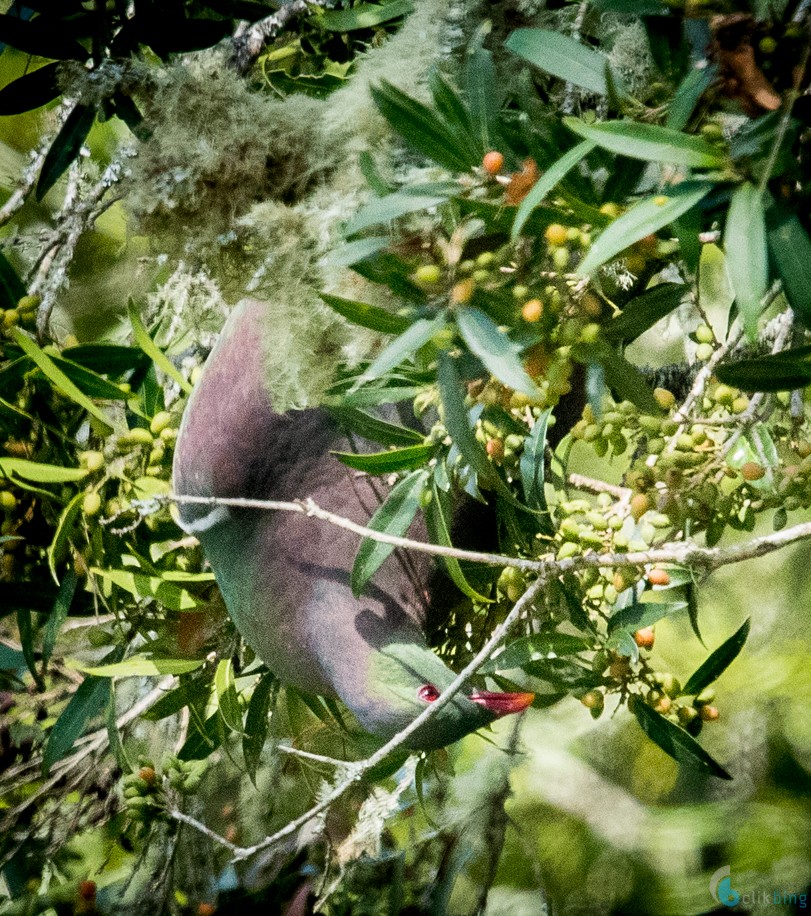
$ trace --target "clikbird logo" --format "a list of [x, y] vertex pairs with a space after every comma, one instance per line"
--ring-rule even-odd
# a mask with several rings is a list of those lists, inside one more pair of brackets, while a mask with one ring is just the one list
[[715, 871], [710, 880], [710, 891], [711, 895], [716, 902], [720, 904], [731, 908], [737, 905], [740, 901], [740, 894], [731, 887], [731, 870], [729, 864]]

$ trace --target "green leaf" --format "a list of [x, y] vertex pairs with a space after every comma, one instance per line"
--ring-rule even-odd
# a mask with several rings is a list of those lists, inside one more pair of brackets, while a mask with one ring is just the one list
[[[560, 79], [591, 92], [603, 95], [607, 93], [606, 70], [610, 65], [607, 58], [599, 52], [582, 44], [574, 39], [554, 31], [527, 28], [515, 30], [504, 44], [509, 50], [541, 69]], [[624, 93], [624, 88], [617, 75], [613, 74], [615, 83]]]
[[718, 678], [734, 660], [743, 648], [750, 631], [750, 620], [748, 617], [740, 628], [720, 646], [714, 650], [701, 666], [694, 672], [685, 685], [683, 691], [683, 695], [697, 695]]
[[592, 141], [585, 140], [570, 150], [547, 169], [531, 189], [518, 208], [511, 231], [511, 238], [516, 239], [533, 211], [539, 206], [550, 191], [578, 164], [594, 149], [596, 144]]
[[79, 365], [94, 372], [117, 377], [131, 370], [136, 370], [144, 368], [147, 361], [147, 357], [140, 348], [115, 344], [99, 343], [97, 344], [81, 344], [74, 347], [67, 348], [62, 351], [62, 357], [74, 364]]
[[[432, 542], [440, 545], [449, 547], [453, 546], [451, 537], [449, 519], [451, 515], [448, 494], [439, 489], [435, 479], [431, 479], [431, 500], [424, 512], [429, 533]], [[487, 604], [491, 603], [490, 599], [477, 592], [469, 583], [458, 560], [453, 557], [439, 557], [440, 564], [444, 567], [450, 578], [463, 594], [475, 601]]]
[[700, 68], [692, 67], [677, 88], [673, 97], [670, 102], [665, 126], [670, 129], [680, 131], [684, 129], [689, 121], [702, 95], [714, 81], [717, 75], [717, 66], [711, 65]]
[[410, 147], [454, 172], [467, 171], [479, 162], [459, 147], [455, 134], [438, 114], [415, 100], [391, 84], [384, 81], [380, 86], [370, 88], [372, 97], [380, 112]]
[[622, 313], [604, 326], [605, 336], [611, 340], [628, 343], [634, 340], [679, 306], [689, 290], [684, 284], [668, 283], [661, 283], [649, 289], [625, 304]]
[[78, 156], [96, 118], [96, 110], [92, 107], [78, 104], [68, 116], [59, 132], [53, 141], [44, 160], [36, 188], [36, 200], [40, 202]]
[[326, 266], [335, 268], [352, 266], [373, 256], [391, 245], [391, 238], [387, 236], [379, 236], [377, 237], [366, 237], [352, 241], [338, 247], [328, 254], [325, 260]]
[[199, 606], [199, 602], [186, 590], [162, 578], [128, 570], [104, 569], [93, 567], [91, 573], [106, 580], [139, 599], [153, 598], [165, 607], [171, 610], [180, 611], [193, 609]]
[[77, 520], [80, 514], [85, 493], [80, 491], [69, 502], [60, 516], [55, 533], [48, 548], [48, 564], [54, 581], [59, 585], [59, 579], [56, 568], [58, 564], [67, 554], [70, 540]]
[[544, 487], [545, 477], [545, 453], [547, 428], [551, 410], [546, 410], [536, 419], [530, 435], [526, 438], [519, 465], [525, 501], [530, 508], [547, 512], [547, 505]]
[[0, 306], [6, 309], [11, 309], [15, 308], [20, 298], [26, 294], [26, 290], [15, 269], [2, 252], [0, 250]]
[[517, 354], [517, 348], [485, 313], [473, 306], [465, 306], [456, 311], [455, 316], [458, 329], [466, 345], [481, 361], [491, 374], [508, 387], [521, 392], [531, 397], [539, 396], [538, 388], [525, 371]]
[[65, 28], [63, 24], [50, 16], [34, 18], [31, 22], [14, 15], [4, 14], [0, 17], [0, 42], [6, 43], [12, 47], [27, 54], [58, 60], [85, 60], [90, 56], [85, 48], [72, 37], [71, 30]]
[[58, 84], [57, 74], [60, 63], [50, 63], [24, 75], [5, 86], [0, 92], [0, 116], [17, 115], [37, 108], [53, 100], [61, 94], [61, 90]]
[[77, 387], [83, 393], [92, 398], [112, 400], [128, 400], [132, 395], [123, 391], [118, 385], [103, 378], [95, 372], [61, 357], [51, 356], [51, 360]]
[[337, 10], [328, 10], [319, 17], [318, 21], [327, 31], [348, 32], [363, 29], [373, 28], [382, 24], [411, 13], [413, 9], [413, 0], [391, 0], [385, 4], [361, 3], [349, 9]]
[[155, 343], [142, 323], [134, 303], [131, 299], [128, 304], [128, 313], [133, 330], [135, 342], [140, 348], [164, 374], [173, 379], [186, 394], [191, 394], [192, 387]]
[[698, 590], [691, 577], [689, 581], [685, 583], [685, 595], [688, 606], [688, 613], [691, 626], [696, 637], [702, 645], [705, 645], [700, 631], [699, 620]]
[[87, 470], [80, 468], [69, 468], [32, 461], [25, 459], [0, 457], [0, 477], [4, 477], [16, 482], [21, 480], [36, 483], [48, 483], [57, 484], [73, 482], [84, 479], [88, 474]]
[[267, 737], [269, 725], [269, 714], [276, 697], [278, 689], [278, 682], [272, 674], [268, 673], [262, 676], [255, 686], [249, 703], [245, 723], [245, 733], [242, 740], [242, 748], [247, 772], [252, 783], [256, 786], [256, 774], [260, 760], [263, 747]]
[[30, 609], [26, 608], [18, 608], [17, 613], [17, 623], [23, 655], [27, 666], [35, 682], [40, 690], [44, 689], [44, 685], [36, 666], [34, 640], [34, 636]]
[[218, 701], [218, 708], [223, 720], [228, 728], [240, 734], [243, 734], [242, 719], [242, 711], [236, 688], [232, 659], [221, 659], [218, 664], [215, 674], [214, 683]]
[[347, 407], [352, 409], [398, 403], [407, 400], [411, 400], [424, 390], [424, 388], [411, 385], [385, 385], [377, 387], [369, 387], [349, 392], [340, 396], [340, 402], [331, 406]]
[[530, 663], [557, 658], [582, 652], [589, 647], [588, 641], [575, 635], [554, 632], [546, 634], [535, 634], [519, 638], [509, 644], [505, 650], [484, 664], [480, 670], [482, 674], [521, 668]]
[[365, 371], [359, 379], [358, 385], [365, 383], [383, 376], [409, 358], [445, 326], [444, 317], [440, 315], [433, 319], [419, 319], [385, 348]]
[[26, 660], [23, 652], [0, 641], [0, 671], [9, 672], [15, 672], [26, 666]]
[[633, 712], [642, 729], [649, 738], [677, 762], [722, 779], [731, 780], [732, 776], [687, 732], [654, 710], [638, 697], [633, 705]]
[[84, 732], [88, 724], [102, 714], [111, 696], [111, 682], [106, 679], [88, 676], [83, 681], [60, 716], [52, 727], [44, 749], [42, 765], [43, 775], [47, 776], [52, 766], [67, 755]]
[[351, 433], [356, 434], [367, 440], [388, 446], [412, 445], [423, 442], [424, 436], [416, 430], [390, 423], [363, 411], [353, 408], [329, 408], [330, 413], [344, 429]]
[[462, 385], [454, 358], [444, 352], [440, 355], [438, 369], [438, 383], [444, 411], [443, 421], [453, 441], [466, 461], [482, 481], [495, 485], [495, 481], [500, 480], [483, 447], [476, 438], [470, 424], [462, 393]]
[[[391, 491], [386, 500], [377, 510], [366, 525], [373, 530], [400, 537], [405, 535], [412, 523], [419, 508], [420, 496], [428, 476], [423, 470], [413, 472], [399, 482]], [[394, 549], [393, 545], [371, 540], [367, 538], [362, 541], [352, 569], [351, 578], [351, 588], [356, 597], [360, 596], [366, 584]]]
[[118, 677], [138, 677], [186, 674], [201, 667], [204, 660], [198, 660], [163, 658], [154, 658], [149, 656], [136, 654], [122, 661], [110, 664], [92, 667], [75, 666], [86, 673], [95, 677], [111, 678]]
[[745, 182], [736, 189], [732, 196], [727, 217], [724, 236], [724, 245], [727, 267], [735, 294], [735, 300], [749, 338], [754, 341], [757, 334], [758, 320], [762, 307], [762, 300], [768, 287], [768, 263], [765, 218], [761, 194], [753, 184]]
[[725, 162], [725, 156], [718, 148], [699, 137], [662, 127], [631, 121], [612, 121], [590, 124], [573, 117], [565, 117], [562, 122], [573, 132], [616, 154], [645, 161], [669, 163], [691, 168], [722, 168]]
[[52, 383], [55, 387], [97, 419], [107, 434], [113, 432], [112, 427], [102, 410], [88, 398], [67, 376], [55, 363], [34, 341], [18, 328], [13, 328], [12, 333], [15, 341]]
[[62, 626], [68, 614], [75, 595], [78, 582], [78, 578], [72, 567], [66, 574], [60, 586], [50, 614], [44, 627], [42, 639], [42, 671], [46, 670], [56, 644], [57, 639]]
[[720, 381], [748, 392], [762, 391], [766, 392], [789, 391], [804, 387], [811, 383], [811, 361], [807, 352], [811, 348], [803, 347], [767, 356], [720, 365], [715, 374]]
[[319, 293], [320, 298], [335, 311], [353, 324], [386, 334], [402, 334], [410, 325], [410, 321], [404, 317], [377, 306], [343, 298], [324, 293]]
[[431, 444], [419, 444], [398, 449], [374, 453], [330, 452], [347, 466], [373, 475], [392, 473], [422, 467], [432, 456], [436, 447]]
[[380, 197], [375, 197], [362, 207], [347, 224], [344, 229], [345, 236], [350, 237], [368, 228], [393, 221], [405, 215], [438, 206], [446, 202], [460, 188], [454, 183], [444, 183], [446, 184], [421, 187], [414, 186]]
[[193, 720], [191, 733], [178, 754], [178, 758], [185, 761], [205, 759], [224, 742], [226, 734], [222, 718], [216, 710], [205, 721], [201, 727]]
[[428, 80], [435, 106], [450, 131], [454, 133], [460, 146], [466, 150], [466, 155], [472, 158], [482, 153], [481, 149], [474, 139], [473, 126], [470, 112], [458, 93], [438, 69], [434, 67], [429, 74]]
[[608, 631], [610, 638], [607, 645], [614, 648], [624, 635], [630, 635], [640, 629], [651, 626], [663, 618], [682, 611], [688, 607], [687, 601], [643, 601], [634, 602], [623, 608], [613, 615], [608, 622]]
[[482, 45], [491, 25], [487, 23], [480, 28], [468, 47], [465, 74], [465, 83], [473, 133], [480, 156], [498, 146], [498, 117], [499, 111], [498, 84], [493, 63], [492, 53]]
[[206, 701], [211, 691], [211, 684], [207, 679], [198, 677], [189, 680], [164, 694], [155, 704], [142, 714], [142, 718], [152, 721], [158, 721], [171, 715], [175, 715], [187, 706], [197, 703], [201, 704]]
[[584, 276], [592, 273], [599, 267], [644, 237], [657, 232], [697, 205], [714, 188], [712, 183], [687, 181], [668, 189], [667, 195], [655, 195], [642, 200], [611, 223], [594, 242], [578, 268], [578, 272]]
[[782, 281], [784, 291], [797, 317], [807, 328], [811, 326], [811, 285], [808, 281], [808, 272], [811, 261], [811, 239], [795, 214], [786, 208], [775, 206], [769, 208], [767, 216], [767, 235], [769, 254]]

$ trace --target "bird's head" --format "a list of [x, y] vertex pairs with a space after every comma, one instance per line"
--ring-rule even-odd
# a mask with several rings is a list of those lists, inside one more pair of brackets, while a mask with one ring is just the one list
[[[427, 647], [414, 642], [394, 642], [372, 652], [367, 673], [367, 688], [341, 697], [365, 729], [387, 739], [399, 733], [436, 700], [457, 676]], [[530, 705], [534, 697], [532, 693], [509, 693], [478, 691], [465, 688], [409, 737], [404, 746], [417, 750], [430, 750], [445, 746], [489, 724], [501, 716], [522, 711]]]

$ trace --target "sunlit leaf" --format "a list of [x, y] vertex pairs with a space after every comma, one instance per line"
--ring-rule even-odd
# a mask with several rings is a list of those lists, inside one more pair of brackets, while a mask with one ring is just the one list
[[[427, 473], [421, 470], [412, 472], [395, 486], [366, 525], [373, 530], [400, 537], [405, 535], [412, 523], [419, 508], [420, 496], [427, 480]], [[393, 545], [365, 538], [362, 542], [354, 562], [351, 577], [352, 592], [358, 597], [370, 579], [394, 549]]]
[[349, 9], [326, 10], [319, 18], [319, 24], [329, 31], [346, 32], [375, 27], [410, 13], [413, 9], [413, 0], [391, 0], [386, 4], [360, 3]]
[[125, 660], [110, 664], [88, 667], [76, 665], [79, 669], [92, 676], [108, 678], [119, 677], [137, 677], [184, 674], [195, 670], [203, 664], [203, 660], [195, 660], [171, 658], [156, 658], [144, 655], [133, 655]]
[[242, 710], [235, 684], [235, 678], [232, 659], [221, 659], [218, 663], [214, 680], [214, 684], [217, 697], [219, 711], [228, 728], [241, 734], [243, 730], [242, 725]]
[[386, 334], [401, 334], [409, 327], [410, 323], [408, 319], [380, 307], [369, 304], [347, 299], [324, 293], [320, 293], [320, 298], [328, 305], [353, 324]]
[[128, 305], [128, 314], [133, 330], [135, 342], [162, 372], [174, 380], [186, 394], [190, 394], [192, 389], [189, 383], [154, 342], [142, 322], [134, 303], [131, 299]]
[[688, 289], [685, 285], [673, 283], [662, 283], [653, 287], [626, 303], [621, 314], [609, 322], [604, 327], [605, 335], [610, 339], [628, 343], [634, 340], [677, 308], [688, 293]]
[[249, 703], [246, 717], [244, 734], [242, 740], [242, 749], [248, 775], [254, 785], [256, 785], [256, 774], [268, 732], [270, 711], [274, 703], [278, 689], [278, 682], [272, 674], [268, 673], [262, 676], [256, 683]]
[[422, 466], [427, 463], [434, 453], [436, 449], [434, 445], [417, 444], [398, 449], [375, 453], [332, 452], [341, 462], [349, 467], [375, 475], [414, 469]]
[[749, 338], [754, 339], [757, 333], [758, 319], [762, 308], [761, 301], [766, 292], [768, 283], [768, 263], [765, 218], [761, 194], [753, 184], [745, 182], [736, 189], [732, 196], [727, 217], [724, 236], [724, 245], [727, 267], [735, 294], [735, 300]]
[[491, 374], [508, 387], [521, 392], [531, 397], [536, 397], [540, 394], [538, 388], [526, 372], [517, 353], [517, 348], [485, 313], [473, 306], [466, 306], [456, 312], [456, 323], [461, 335], [468, 347], [481, 361]]

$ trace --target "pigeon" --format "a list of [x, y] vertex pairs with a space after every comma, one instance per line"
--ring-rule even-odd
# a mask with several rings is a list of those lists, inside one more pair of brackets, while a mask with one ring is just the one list
[[[394, 551], [379, 568], [358, 598], [353, 594], [349, 578], [359, 543], [357, 535], [303, 514], [219, 505], [179, 504], [180, 526], [199, 540], [235, 624], [245, 641], [281, 682], [310, 694], [339, 698], [365, 730], [387, 741], [399, 733], [447, 688], [457, 675], [427, 645], [424, 628], [433, 592], [448, 597], [448, 588], [436, 588], [437, 570], [429, 556], [419, 552]], [[319, 407], [275, 413], [266, 381], [265, 355], [274, 344], [265, 303], [247, 298], [238, 304], [229, 317], [185, 409], [176, 445], [173, 470], [174, 492], [179, 495], [289, 501], [308, 497], [321, 507], [364, 526], [385, 497], [386, 487], [378, 480], [348, 468], [331, 453], [349, 448], [346, 436], [328, 411]], [[531, 693], [490, 692], [466, 688], [409, 736], [406, 747], [426, 751], [448, 745], [504, 715], [524, 710], [534, 700]], [[408, 535], [425, 539], [424, 522], [416, 520]]]

